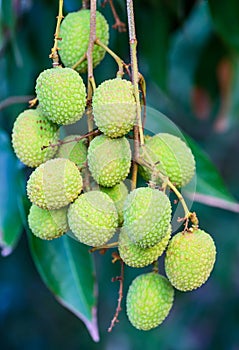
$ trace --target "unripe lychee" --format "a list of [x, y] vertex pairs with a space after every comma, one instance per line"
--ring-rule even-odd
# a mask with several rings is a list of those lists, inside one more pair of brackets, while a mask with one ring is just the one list
[[33, 234], [41, 239], [50, 240], [61, 236], [68, 231], [67, 212], [67, 207], [62, 208], [57, 210], [50, 210], [42, 209], [36, 206], [37, 205], [32, 205], [28, 216], [28, 220], [29, 226]]
[[44, 209], [58, 209], [65, 206], [74, 201], [82, 190], [82, 178], [76, 165], [68, 159], [57, 158], [48, 161], [42, 164], [33, 171], [27, 183], [27, 193], [29, 198], [32, 203]]
[[104, 135], [101, 135], [96, 137], [92, 140], [88, 149], [88, 163], [90, 171], [95, 181], [100, 185], [104, 187], [112, 187], [124, 180], [127, 176], [129, 172], [131, 164], [131, 153], [130, 146], [128, 140], [124, 137], [116, 139], [112, 139]]
[[118, 221], [118, 217], [116, 209], [112, 199], [106, 194], [100, 191], [91, 191], [83, 194], [76, 199], [70, 206], [68, 213], [69, 226], [75, 236], [83, 243], [90, 246], [99, 246], [105, 244], [113, 235], [116, 229]]
[[82, 79], [77, 72], [70, 68], [66, 68], [57, 67], [42, 71], [37, 79], [36, 84], [36, 93], [40, 104], [40, 108], [43, 114], [50, 120], [57, 124], [66, 125], [74, 123], [82, 117], [85, 110], [86, 102], [86, 90]]
[[[76, 64], [84, 55], [88, 49], [90, 32], [90, 9], [82, 9], [82, 10], [75, 12], [68, 13], [61, 24], [60, 29], [60, 35], [61, 39], [58, 43], [59, 49], [59, 53], [62, 61], [65, 66], [70, 67]], [[96, 11], [96, 36], [104, 45], [108, 45], [109, 37], [109, 27], [107, 22], [103, 15], [100, 12]], [[105, 56], [105, 50], [101, 47], [97, 45], [94, 45], [93, 54], [93, 67], [97, 66]], [[76, 70], [81, 73], [87, 72], [87, 60], [84, 60], [81, 64], [76, 67]]]
[[123, 208], [125, 200], [128, 194], [128, 190], [126, 186], [123, 182], [121, 182], [113, 187], [100, 187], [100, 190], [108, 195], [113, 201], [117, 210], [118, 214], [118, 222], [120, 226], [123, 222]]
[[173, 305], [174, 293], [174, 289], [165, 277], [153, 272], [140, 275], [134, 279], [128, 290], [126, 302], [128, 318], [134, 327], [141, 330], [149, 330], [156, 327], [162, 323], [168, 315]]
[[123, 226], [131, 241], [143, 248], [148, 248], [153, 246], [161, 241], [167, 233], [171, 218], [171, 204], [167, 196], [162, 192], [156, 189], [143, 187], [133, 190], [127, 197], [124, 206], [124, 222]]
[[119, 236], [119, 244], [118, 246], [120, 258], [129, 266], [138, 268], [147, 266], [151, 264], [159, 258], [163, 253], [166, 248], [170, 238], [171, 234], [171, 225], [166, 235], [161, 241], [152, 247], [148, 248], [142, 248], [132, 242], [123, 228], [121, 230]]
[[42, 116], [38, 109], [34, 110], [30, 109], [19, 114], [15, 122], [13, 127], [12, 138], [13, 147], [16, 154], [19, 159], [26, 165], [30, 167], [36, 167], [42, 163], [52, 158], [56, 152], [57, 148], [48, 147], [44, 149], [41, 147], [56, 143], [59, 137], [59, 126], [49, 121], [46, 117]]
[[171, 240], [166, 252], [165, 269], [167, 276], [174, 287], [182, 291], [189, 291], [200, 287], [208, 278], [214, 266], [216, 254], [216, 250], [214, 242], [211, 236], [203, 230], [198, 229], [191, 232], [181, 232], [176, 234]]
[[[145, 145], [141, 148], [140, 153], [146, 160], [152, 162], [156, 164], [156, 169], [160, 171], [164, 175], [168, 176], [171, 182], [178, 187], [182, 187], [189, 183], [194, 175], [195, 171], [195, 161], [192, 153], [189, 147], [180, 138], [170, 134], [166, 133], [159, 133], [145, 140]], [[140, 167], [140, 171], [145, 180], [149, 181], [153, 173], [147, 168], [144, 166]]]
[[55, 157], [58, 158], [65, 158], [70, 160], [76, 164], [80, 169], [84, 167], [87, 159], [87, 152], [86, 139], [81, 139], [80, 141], [76, 141], [68, 142], [78, 137], [80, 137], [80, 135], [69, 135], [62, 140], [63, 142], [60, 146], [57, 152]]
[[132, 83], [124, 79], [116, 78], [115, 79], [107, 80], [97, 87], [93, 96], [93, 111], [94, 117], [96, 124], [101, 131], [106, 135], [113, 138], [122, 136], [128, 133], [133, 127], [135, 122], [136, 114], [136, 104], [133, 89]]

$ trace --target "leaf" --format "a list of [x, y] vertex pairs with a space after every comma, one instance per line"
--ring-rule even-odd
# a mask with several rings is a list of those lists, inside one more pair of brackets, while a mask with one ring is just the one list
[[99, 339], [96, 312], [96, 286], [94, 269], [92, 257], [89, 252], [89, 247], [82, 244], [66, 235], [51, 241], [45, 241], [36, 237], [27, 229], [31, 253], [37, 268], [43, 280], [47, 286], [56, 297], [59, 302], [73, 313], [84, 322], [93, 340], [97, 342]]
[[0, 141], [1, 145], [0, 152], [0, 184], [1, 182], [0, 191], [0, 246], [2, 249], [1, 255], [5, 256], [9, 255], [13, 250], [17, 244], [23, 229], [23, 225], [20, 212], [21, 198], [23, 194], [23, 186], [24, 182], [22, 169], [20, 169], [19, 162], [13, 153], [8, 135], [4, 131], [0, 130]]

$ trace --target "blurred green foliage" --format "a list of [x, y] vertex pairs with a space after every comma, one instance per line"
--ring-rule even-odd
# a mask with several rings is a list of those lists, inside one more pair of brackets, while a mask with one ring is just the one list
[[[58, 0], [0, 0], [0, 156], [0, 242], [3, 256], [14, 253], [0, 259], [0, 331], [2, 348], [15, 350], [26, 349], [121, 349], [128, 350], [148, 348], [152, 350], [212, 350], [216, 349], [235, 350], [239, 348], [239, 285], [238, 270], [239, 256], [238, 213], [239, 185], [238, 139], [239, 131], [239, 66], [238, 62], [239, 34], [239, 3], [235, 0], [222, 1], [148, 0], [135, 0], [135, 16], [137, 29], [139, 64], [140, 70], [146, 79], [148, 104], [171, 118], [181, 129], [192, 137], [209, 154], [214, 166], [194, 142], [189, 140], [198, 160], [198, 191], [202, 194], [213, 196], [215, 207], [219, 205], [215, 198], [226, 200], [234, 212], [195, 203], [192, 209], [197, 211], [202, 228], [211, 233], [216, 243], [218, 253], [216, 265], [211, 278], [202, 288], [191, 293], [176, 292], [176, 302], [167, 320], [159, 327], [149, 332], [139, 332], [130, 325], [125, 314], [125, 301], [119, 322], [110, 334], [106, 332], [114, 313], [118, 296], [118, 282], [111, 283], [112, 278], [120, 273], [120, 265], [111, 263], [110, 251], [101, 257], [97, 252], [94, 256], [98, 286], [98, 316], [100, 343], [94, 344], [83, 323], [74, 315], [57, 303], [52, 295], [44, 285], [33, 264], [32, 256], [43, 279], [63, 304], [74, 299], [74, 305], [67, 306], [76, 314], [90, 320], [89, 311], [85, 307], [92, 307], [94, 300], [93, 264], [92, 259], [80, 245], [68, 237], [64, 237], [54, 242], [40, 242], [31, 236], [27, 239], [26, 215], [28, 208], [24, 189], [29, 173], [15, 157], [10, 144], [11, 130], [17, 115], [26, 107], [28, 103], [13, 103], [16, 96], [33, 96], [36, 77], [42, 70], [51, 66], [49, 55], [52, 44], [58, 5]], [[128, 33], [119, 33], [111, 29], [110, 47], [129, 63]], [[96, 84], [115, 75], [117, 66], [108, 55], [95, 71]], [[125, 293], [134, 276], [150, 269], [137, 269], [126, 268]], [[77, 0], [65, 0], [65, 13], [79, 9], [82, 3]], [[116, 8], [122, 20], [127, 21], [124, 0], [115, 0]], [[109, 5], [101, 9], [112, 27], [114, 22]], [[155, 131], [161, 119], [151, 115], [149, 122], [150, 130]], [[62, 281], [66, 281], [71, 287], [70, 292], [66, 287]], [[227, 185], [226, 189], [219, 172]]]

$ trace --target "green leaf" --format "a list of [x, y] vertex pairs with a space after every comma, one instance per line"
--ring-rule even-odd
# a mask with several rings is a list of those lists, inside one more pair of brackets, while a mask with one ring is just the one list
[[89, 252], [89, 247], [82, 244], [66, 235], [51, 241], [45, 241], [36, 237], [27, 229], [31, 253], [37, 268], [43, 280], [47, 286], [56, 297], [59, 302], [73, 313], [84, 322], [90, 334], [94, 341], [99, 341], [96, 313], [96, 288], [95, 275], [93, 263], [93, 259]]
[[20, 169], [19, 162], [13, 153], [8, 135], [4, 131], [0, 130], [0, 142], [1, 146], [0, 151], [0, 184], [1, 182], [0, 191], [0, 246], [2, 249], [2, 255], [5, 256], [10, 254], [17, 244], [23, 229], [23, 225], [21, 217], [20, 208], [23, 191], [23, 186], [24, 182], [22, 169]]

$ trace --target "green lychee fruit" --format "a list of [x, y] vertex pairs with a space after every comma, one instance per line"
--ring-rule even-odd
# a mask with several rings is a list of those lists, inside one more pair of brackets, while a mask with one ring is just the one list
[[174, 287], [182, 291], [189, 291], [200, 287], [208, 278], [214, 266], [216, 254], [216, 250], [214, 242], [211, 236], [200, 228], [192, 232], [181, 232], [176, 234], [171, 240], [166, 252], [165, 269], [167, 276]]
[[92, 140], [88, 149], [88, 163], [90, 171], [95, 181], [100, 185], [104, 187], [112, 187], [124, 180], [127, 176], [129, 172], [131, 164], [131, 154], [130, 145], [127, 139], [124, 137], [116, 139], [112, 139], [104, 135], [101, 135], [96, 137]]
[[36, 206], [37, 205], [32, 205], [28, 216], [28, 220], [29, 226], [33, 234], [41, 239], [50, 240], [61, 236], [69, 230], [68, 226], [67, 217], [67, 207], [62, 208], [57, 210], [50, 210], [42, 209]]
[[108, 195], [113, 201], [117, 210], [118, 214], [118, 222], [120, 226], [123, 222], [123, 208], [125, 200], [128, 194], [128, 190], [126, 186], [123, 182], [120, 182], [120, 183], [116, 185], [113, 187], [100, 187], [100, 190]]
[[48, 160], [54, 157], [54, 156], [58, 148], [47, 147], [49, 148], [42, 149], [42, 147], [47, 145], [56, 143], [59, 137], [58, 125], [55, 124], [48, 120], [46, 117], [42, 116], [38, 109], [34, 110], [30, 109], [19, 114], [15, 122], [13, 127], [12, 138], [13, 147], [16, 154], [19, 159], [26, 165], [30, 167], [36, 167]]
[[76, 164], [80, 169], [84, 167], [87, 159], [87, 152], [86, 139], [82, 139], [78, 141], [74, 141], [70, 142], [69, 141], [73, 140], [78, 137], [80, 137], [80, 135], [69, 135], [62, 140], [63, 142], [60, 146], [57, 152], [55, 157], [58, 158], [65, 158], [70, 160]]
[[27, 183], [27, 194], [31, 202], [43, 209], [58, 209], [67, 205], [75, 200], [82, 190], [82, 177], [76, 165], [68, 159], [58, 158], [47, 161], [33, 171]]
[[115, 79], [107, 80], [98, 86], [93, 96], [93, 111], [94, 117], [96, 124], [101, 131], [106, 135], [113, 138], [122, 136], [128, 133], [133, 127], [135, 122], [136, 116], [136, 104], [133, 89], [132, 83], [124, 79], [116, 78]]
[[132, 242], [123, 228], [121, 230], [119, 236], [119, 243], [118, 247], [120, 256], [124, 263], [129, 266], [138, 268], [147, 266], [151, 264], [155, 261], [162, 255], [168, 244], [171, 234], [171, 225], [167, 233], [160, 242], [152, 247], [148, 248], [142, 248]]
[[[88, 48], [89, 43], [90, 27], [90, 10], [86, 9], [82, 9], [82, 10], [75, 12], [68, 13], [61, 24], [60, 29], [60, 35], [61, 39], [58, 43], [59, 49], [59, 53], [62, 61], [65, 66], [70, 67], [74, 65], [83, 57], [86, 52]], [[101, 13], [97, 11], [96, 14], [96, 36], [104, 45], [108, 45], [109, 39], [109, 27], [107, 21]], [[101, 46], [94, 45], [93, 54], [93, 67], [97, 66], [101, 62], [105, 55], [105, 51]], [[84, 60], [76, 69], [78, 72], [83, 73], [87, 71], [87, 60]]]
[[66, 68], [57, 67], [42, 71], [36, 81], [36, 92], [40, 105], [41, 110], [45, 117], [57, 124], [64, 125], [72, 124], [81, 119], [85, 110], [86, 102], [86, 89], [82, 79], [77, 72], [70, 68]]
[[106, 194], [100, 191], [91, 191], [83, 194], [76, 199], [74, 203], [71, 204], [68, 213], [68, 219], [70, 228], [75, 236], [79, 239], [80, 242], [93, 247], [105, 244], [114, 234], [117, 226], [118, 220], [117, 210], [116, 209], [112, 199]]
[[[145, 140], [144, 148], [141, 148], [140, 153], [147, 161], [151, 161], [156, 164], [156, 169], [160, 171], [164, 175], [168, 176], [171, 182], [178, 187], [182, 187], [189, 183], [193, 177], [195, 172], [195, 162], [194, 157], [190, 149], [185, 142], [178, 137], [167, 133], [159, 133]], [[150, 181], [152, 174], [150, 170], [144, 166], [140, 168], [140, 172], [146, 181]]]
[[127, 313], [129, 320], [133, 326], [140, 330], [149, 330], [156, 327], [162, 323], [168, 315], [173, 305], [174, 293], [174, 289], [166, 278], [159, 274], [153, 272], [140, 275], [135, 278], [129, 288], [126, 301]]
[[131, 241], [142, 248], [148, 248], [157, 244], [166, 236], [171, 219], [171, 204], [167, 196], [162, 192], [156, 189], [142, 187], [134, 190], [127, 196], [124, 206], [124, 222], [123, 226]]

